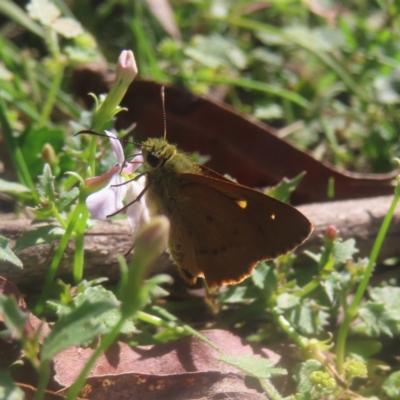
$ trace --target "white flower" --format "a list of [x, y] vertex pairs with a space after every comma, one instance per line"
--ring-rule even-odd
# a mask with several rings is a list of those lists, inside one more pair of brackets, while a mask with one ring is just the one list
[[139, 227], [145, 222], [149, 221], [149, 214], [143, 196], [140, 201], [133, 202], [144, 189], [144, 180], [132, 181], [122, 184], [127, 181], [122, 175], [133, 173], [141, 162], [138, 155], [133, 163], [126, 163], [122, 146], [120, 142], [114, 134], [107, 130], [106, 133], [110, 138], [112, 148], [117, 159], [117, 164], [106, 173], [97, 177], [85, 180], [85, 187], [90, 191], [97, 190], [86, 198], [86, 206], [92, 217], [96, 219], [103, 220], [124, 208], [123, 200], [125, 199], [127, 204], [133, 203], [127, 207], [127, 215], [130, 226], [131, 232], [134, 237]]

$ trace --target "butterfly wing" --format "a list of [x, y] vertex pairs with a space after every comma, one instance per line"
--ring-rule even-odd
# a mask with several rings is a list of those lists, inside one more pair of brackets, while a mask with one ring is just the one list
[[[171, 226], [169, 249], [183, 276], [190, 283], [195, 283], [197, 276], [204, 276], [210, 287], [225, 284], [238, 283], [251, 274], [258, 261], [274, 258], [291, 250], [302, 243], [312, 231], [312, 226], [306, 217], [294, 208], [288, 205], [261, 193], [227, 180], [221, 180], [202, 175], [182, 173], [177, 176], [182, 181], [180, 200], [170, 220], [175, 221]], [[182, 215], [191, 217], [183, 220]]]

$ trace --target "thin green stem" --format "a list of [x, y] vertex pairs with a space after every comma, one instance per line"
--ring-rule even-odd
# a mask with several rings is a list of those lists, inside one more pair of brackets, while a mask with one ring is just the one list
[[140, 311], [139, 311], [137, 315], [138, 320], [148, 323], [152, 325], [162, 327], [168, 329], [174, 329], [174, 331], [180, 334], [184, 333], [189, 334], [183, 327], [178, 325], [174, 322], [170, 321], [171, 322], [168, 322], [160, 318], [150, 314]]
[[120, 320], [117, 323], [113, 328], [103, 339], [100, 344], [92, 354], [72, 386], [70, 388], [67, 393], [66, 400], [74, 400], [78, 396], [80, 391], [84, 385], [88, 375], [89, 375], [90, 371], [98, 358], [102, 353], [106, 351], [117, 338], [122, 327], [125, 322], [125, 317], [121, 316]]
[[281, 327], [291, 340], [293, 340], [296, 345], [302, 349], [305, 349], [308, 344], [308, 339], [305, 338], [297, 333], [290, 323], [286, 320], [284, 316], [282, 315], [276, 316], [278, 315], [274, 312], [273, 314], [276, 319], [276, 320]]
[[61, 260], [63, 254], [67, 246], [75, 227], [80, 215], [83, 211], [85, 206], [84, 202], [80, 201], [76, 207], [71, 217], [67, 228], [64, 234], [61, 239], [58, 247], [55, 253], [49, 268], [44, 286], [34, 310], [35, 314], [39, 315], [43, 312], [44, 305], [49, 293], [57, 270]]
[[162, 308], [157, 306], [153, 306], [152, 309], [159, 313], [161, 315], [168, 320], [174, 323], [184, 329], [187, 333], [192, 335], [196, 337], [200, 340], [209, 345], [216, 350], [222, 353], [222, 350], [212, 342], [204, 336], [188, 325], [184, 324], [178, 320], [178, 318], [171, 314], [169, 312]]
[[83, 276], [84, 260], [84, 236], [86, 228], [87, 219], [89, 214], [87, 209], [85, 208], [77, 225], [76, 231], [75, 244], [74, 265], [73, 276], [75, 284], [79, 284], [82, 280]]
[[400, 198], [400, 184], [398, 184], [395, 190], [395, 195], [388, 212], [383, 221], [372, 249], [368, 264], [362, 280], [358, 287], [355, 295], [350, 305], [345, 312], [344, 320], [339, 329], [336, 345], [336, 352], [337, 368], [340, 375], [342, 373], [345, 354], [345, 345], [350, 324], [356, 315], [360, 303], [364, 295], [372, 274], [374, 266], [378, 256], [385, 237], [394, 214], [395, 209]]
[[33, 400], [40, 400], [44, 399], [45, 395], [45, 392], [48, 382], [50, 378], [50, 366], [48, 362], [45, 362], [41, 364], [41, 365], [38, 372], [39, 372], [39, 380], [35, 394]]
[[43, 108], [38, 125], [41, 127], [45, 126], [49, 118], [54, 105], [59, 87], [60, 87], [63, 75], [65, 62], [60, 57], [57, 64], [57, 68], [54, 75], [52, 83], [46, 98], [46, 101]]
[[284, 399], [279, 393], [276, 389], [271, 383], [268, 379], [259, 379], [259, 381], [262, 387], [270, 399], [275, 400], [282, 400]]

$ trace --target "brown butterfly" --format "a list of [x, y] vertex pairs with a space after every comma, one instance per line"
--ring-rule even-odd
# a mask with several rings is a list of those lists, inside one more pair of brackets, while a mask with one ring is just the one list
[[170, 255], [179, 268], [180, 273], [189, 284], [194, 284], [199, 276], [204, 277], [210, 287], [238, 283], [250, 275], [259, 261], [275, 258], [292, 250], [304, 242], [313, 230], [312, 224], [304, 215], [291, 206], [259, 192], [229, 180], [208, 168], [193, 163], [188, 156], [178, 151], [176, 146], [168, 143], [165, 139], [150, 138], [141, 145], [147, 171], [146, 202], [152, 215], [163, 214], [169, 218], [171, 227], [168, 244]]

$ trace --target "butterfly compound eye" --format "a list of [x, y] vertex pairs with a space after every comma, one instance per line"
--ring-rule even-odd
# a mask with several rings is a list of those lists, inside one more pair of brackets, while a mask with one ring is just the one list
[[146, 160], [150, 167], [155, 168], [159, 165], [160, 160], [159, 156], [153, 153], [149, 153], [147, 156]]

